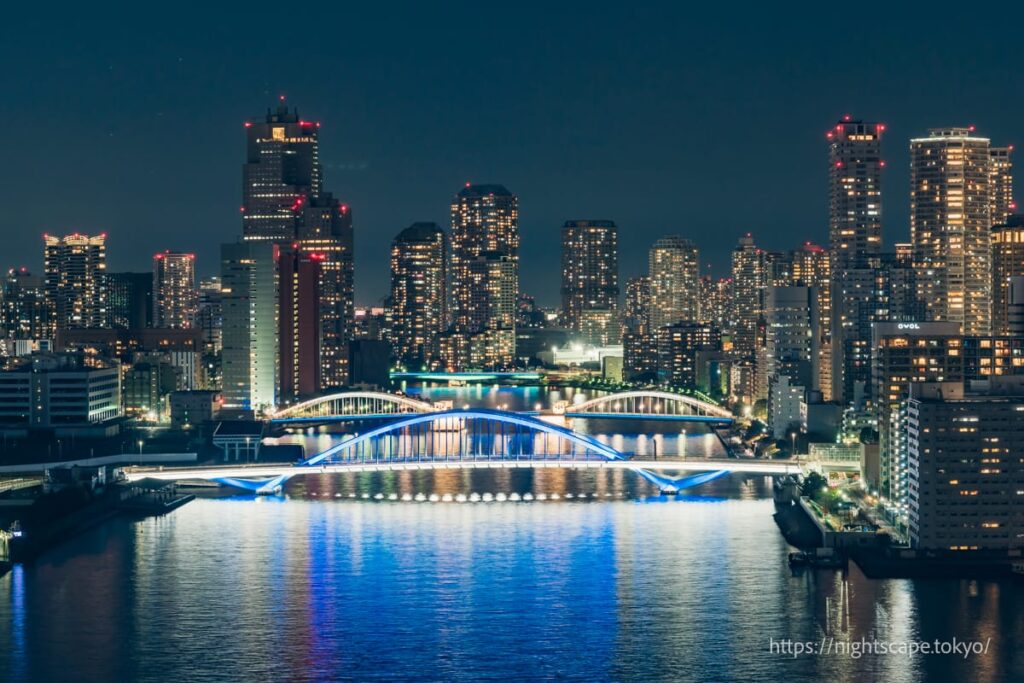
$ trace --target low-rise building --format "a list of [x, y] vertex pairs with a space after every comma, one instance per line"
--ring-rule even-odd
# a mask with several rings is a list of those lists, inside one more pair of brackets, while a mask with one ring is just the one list
[[119, 419], [122, 415], [120, 372], [116, 366], [79, 354], [66, 354], [41, 353], [9, 360], [0, 372], [0, 430], [18, 433], [24, 433], [30, 430], [54, 430], [57, 435], [105, 436], [117, 433]]

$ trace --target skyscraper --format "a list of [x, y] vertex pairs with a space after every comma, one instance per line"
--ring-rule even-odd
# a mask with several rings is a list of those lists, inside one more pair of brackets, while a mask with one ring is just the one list
[[286, 403], [314, 395], [321, 387], [321, 326], [319, 285], [321, 278], [320, 270], [327, 257], [323, 254], [302, 250], [297, 244], [290, 248], [280, 248], [278, 255], [278, 333], [279, 402]]
[[243, 168], [243, 191], [242, 206], [243, 238], [247, 240], [291, 240], [295, 235], [299, 214], [308, 197], [321, 195], [322, 172], [319, 160], [318, 141], [319, 124], [300, 119], [297, 110], [290, 110], [282, 100], [275, 112], [268, 109], [264, 121], [246, 122], [247, 142], [246, 162]]
[[198, 303], [198, 297], [195, 281], [195, 254], [168, 251], [153, 256], [153, 316], [154, 326], [158, 328], [187, 329], [194, 327]]
[[749, 232], [740, 239], [732, 254], [733, 318], [732, 322], [733, 348], [735, 353], [740, 356], [751, 356], [755, 353], [759, 320], [763, 317], [764, 290], [768, 283], [768, 270], [765, 253], [755, 246], [752, 236]]
[[959, 323], [965, 334], [987, 334], [991, 329], [992, 282], [991, 277], [991, 240], [992, 180], [989, 139], [975, 135], [971, 127], [931, 129], [927, 137], [911, 139], [911, 235], [919, 296], [926, 303], [929, 320]]
[[446, 277], [448, 252], [447, 237], [442, 228], [435, 223], [417, 222], [400, 232], [391, 243], [391, 273], [392, 338], [395, 356], [410, 367], [417, 369], [436, 360], [438, 353], [436, 346], [437, 338], [446, 328], [447, 298]]
[[991, 234], [992, 239], [993, 305], [993, 333], [999, 335], [1010, 334], [1008, 310], [1011, 278], [1024, 275], [1024, 215], [1013, 214], [1002, 223], [993, 226]]
[[223, 328], [222, 366], [224, 409], [243, 413], [255, 413], [274, 408], [277, 404], [279, 383], [278, 364], [278, 245], [263, 241], [247, 241], [221, 245]]
[[821, 318], [828, 331], [822, 346], [830, 355], [821, 365], [820, 389], [834, 398], [853, 402], [870, 381], [871, 323], [875, 320], [879, 306], [876, 282], [876, 261], [882, 250], [882, 179], [881, 136], [885, 129], [883, 124], [855, 120], [845, 117], [825, 134], [829, 142], [828, 166], [829, 188], [830, 278], [828, 307], [821, 307]]
[[628, 279], [626, 287], [623, 327], [625, 331], [646, 334], [650, 328], [650, 276], [637, 276]]
[[[319, 348], [318, 390], [344, 386], [348, 381], [348, 343], [353, 338], [354, 318], [354, 273], [352, 213], [349, 208], [323, 189], [323, 175], [318, 152], [319, 124], [301, 119], [296, 111], [288, 109], [283, 99], [275, 111], [268, 111], [263, 121], [247, 123], [247, 158], [243, 170], [243, 241], [273, 241], [287, 249], [322, 258], [317, 269], [318, 284]], [[278, 330], [278, 320], [257, 320], [257, 325]]]
[[830, 246], [833, 252], [833, 265], [838, 271], [853, 267], [865, 267], [868, 257], [880, 253], [882, 244], [881, 233], [882, 224], [881, 175], [884, 162], [881, 158], [880, 139], [885, 128], [883, 124], [843, 118], [825, 135], [829, 141], [829, 216]]
[[119, 272], [121, 273], [107, 273], [107, 280], [110, 322], [112, 327], [120, 329], [136, 329], [153, 327], [154, 301], [153, 292], [154, 278], [152, 273]]
[[[470, 336], [491, 329], [497, 329], [504, 323], [491, 317], [493, 310], [488, 303], [489, 299], [479, 291], [482, 264], [478, 260], [483, 253], [504, 256], [502, 289], [518, 292], [519, 233], [518, 228], [518, 199], [501, 185], [467, 185], [454, 197], [451, 208], [450, 257], [450, 315], [453, 338], [445, 347], [452, 350], [446, 359], [448, 369], [464, 369], [470, 362]], [[511, 334], [514, 350], [514, 313]]]
[[1010, 216], [1017, 209], [1013, 197], [1012, 155], [1013, 145], [1005, 147], [990, 147], [990, 182], [991, 188], [990, 217], [993, 225], [1005, 224]]
[[26, 267], [10, 269], [4, 282], [2, 299], [3, 315], [2, 319], [5, 336], [15, 339], [40, 339], [47, 338], [51, 329], [51, 312], [46, 299], [44, 281], [42, 276], [31, 274]]
[[344, 386], [349, 381], [349, 362], [348, 345], [354, 335], [354, 239], [351, 208], [337, 200], [329, 192], [319, 196], [310, 196], [301, 209], [294, 247], [306, 253], [316, 254], [319, 260], [318, 311], [320, 318], [320, 390]]
[[44, 235], [44, 267], [47, 299], [54, 315], [51, 321], [51, 331], [73, 328], [104, 328], [109, 326], [107, 303], [105, 233], [93, 237], [74, 233], [63, 237]]
[[655, 330], [666, 325], [682, 322], [697, 322], [700, 318], [699, 252], [694, 242], [676, 235], [671, 235], [658, 239], [649, 252], [650, 304], [651, 327]]
[[561, 289], [563, 326], [581, 335], [587, 343], [605, 345], [618, 341], [617, 321], [619, 292], [618, 273], [618, 231], [614, 222], [603, 220], [566, 221], [562, 228], [562, 284]]

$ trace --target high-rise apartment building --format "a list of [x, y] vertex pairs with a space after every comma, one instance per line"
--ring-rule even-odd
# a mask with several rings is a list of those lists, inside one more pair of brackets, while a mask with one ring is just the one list
[[325, 255], [304, 250], [296, 246], [279, 248], [277, 260], [278, 276], [278, 333], [279, 403], [288, 403], [314, 395], [321, 389], [321, 324], [319, 287], [321, 279], [321, 268], [326, 259]]
[[838, 270], [865, 266], [868, 258], [881, 252], [882, 208], [882, 171], [885, 162], [881, 157], [881, 136], [886, 127], [882, 124], [844, 118], [825, 134], [829, 142], [829, 228], [833, 267]]
[[[877, 259], [882, 248], [882, 173], [885, 163], [881, 156], [881, 138], [885, 128], [884, 124], [855, 120], [845, 117], [826, 133], [828, 141], [830, 261], [831, 290], [828, 294], [828, 309], [822, 308], [822, 319], [828, 321], [827, 361], [822, 363], [823, 373], [820, 389], [834, 398], [850, 402], [862, 397], [870, 378], [871, 323], [878, 319]], [[824, 384], [824, 375], [828, 375], [828, 384]]]
[[589, 343], [601, 346], [618, 342], [617, 320], [619, 293], [618, 264], [618, 230], [614, 222], [605, 220], [566, 221], [562, 228], [562, 281], [561, 290], [563, 326], [575, 332]]
[[648, 274], [650, 281], [650, 320], [653, 329], [680, 322], [697, 322], [700, 318], [700, 293], [699, 252], [693, 241], [675, 235], [660, 238], [649, 251]]
[[244, 240], [291, 240], [295, 235], [299, 214], [308, 197], [321, 195], [322, 191], [322, 171], [319, 159], [318, 141], [319, 123], [301, 120], [296, 110], [290, 110], [282, 100], [274, 112], [268, 109], [263, 121], [246, 122], [247, 144], [246, 162], [243, 168], [243, 195], [241, 208]]
[[965, 334], [988, 334], [991, 328], [992, 284], [991, 275], [992, 175], [989, 139], [975, 135], [972, 127], [931, 129], [927, 137], [911, 139], [911, 232], [919, 297], [925, 302], [929, 320], [958, 323]]
[[650, 329], [650, 278], [646, 276], [637, 276], [628, 279], [626, 286], [623, 326], [624, 331], [646, 334]]
[[697, 356], [699, 351], [715, 351], [721, 349], [721, 337], [719, 329], [710, 324], [684, 321], [665, 325], [657, 328], [654, 333], [657, 352], [657, 378], [660, 383], [680, 387], [695, 388], [697, 381]]
[[990, 213], [990, 218], [993, 225], [1005, 224], [1010, 216], [1017, 208], [1013, 196], [1012, 152], [1013, 146], [990, 148], [990, 184], [991, 188]]
[[993, 226], [991, 234], [992, 244], [992, 287], [993, 299], [992, 314], [994, 334], [1008, 334], [1010, 330], [1009, 325], [1009, 299], [1011, 278], [1024, 275], [1024, 215], [1012, 214], [1003, 222]]
[[51, 331], [51, 311], [46, 298], [45, 282], [42, 276], [31, 274], [26, 267], [10, 269], [3, 283], [2, 309], [3, 313], [2, 323], [4, 335], [10, 339], [47, 339]]
[[109, 318], [106, 273], [105, 233], [93, 236], [74, 233], [61, 237], [44, 235], [44, 265], [46, 296], [52, 312], [51, 331], [73, 328], [109, 328]]
[[731, 328], [734, 353], [740, 356], [746, 357], [755, 355], [757, 344], [759, 320], [763, 317], [764, 291], [768, 283], [768, 264], [765, 252], [755, 245], [752, 235], [748, 233], [741, 238], [732, 253], [733, 318]]
[[[513, 356], [515, 336], [515, 301], [519, 286], [518, 275], [519, 254], [518, 207], [517, 198], [501, 185], [467, 185], [455, 197], [451, 205], [451, 219], [449, 275], [451, 285], [449, 314], [452, 334], [457, 338], [444, 345], [453, 352], [446, 354], [445, 366], [451, 369], [463, 369], [471, 364], [469, 337], [490, 329], [501, 341], [486, 346], [502, 349], [495, 352], [494, 357], [507, 357], [507, 337], [511, 336]], [[495, 297], [494, 287], [504, 294], [512, 293], [511, 329], [506, 329], [504, 307]], [[480, 291], [484, 274], [496, 269], [501, 272], [501, 282], [489, 285], [491, 292]], [[477, 360], [488, 355], [475, 353]]]
[[172, 252], [168, 250], [153, 256], [152, 290], [153, 296], [153, 319], [155, 327], [173, 329], [190, 329], [194, 327], [198, 304], [198, 296], [195, 280], [195, 254]]
[[448, 250], [447, 237], [443, 229], [435, 223], [417, 222], [400, 232], [391, 243], [391, 282], [392, 341], [395, 356], [412, 369], [428, 366], [438, 358], [437, 337], [447, 329], [447, 268]]

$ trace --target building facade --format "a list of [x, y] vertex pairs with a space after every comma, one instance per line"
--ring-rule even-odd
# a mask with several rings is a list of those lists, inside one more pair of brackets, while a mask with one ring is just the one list
[[51, 332], [61, 329], [76, 328], [100, 328], [109, 327], [109, 319], [106, 274], [106, 234], [91, 236], [75, 233], [61, 237], [44, 235], [44, 270], [46, 298], [51, 308]]
[[153, 320], [156, 327], [172, 329], [191, 329], [195, 324], [198, 305], [198, 297], [195, 278], [195, 254], [172, 252], [168, 250], [153, 256], [152, 292], [153, 298]]
[[654, 329], [681, 322], [696, 322], [700, 320], [700, 293], [699, 252], [693, 241], [675, 235], [660, 238], [649, 251], [648, 274], [650, 281], [650, 314], [651, 325]]
[[605, 220], [577, 220], [566, 222], [562, 228], [562, 278], [561, 282], [562, 324], [577, 334], [586, 343], [601, 346], [619, 343], [618, 319], [619, 302], [618, 230], [614, 222]]
[[390, 255], [391, 283], [392, 346], [396, 358], [408, 367], [414, 369], [428, 368], [438, 359], [437, 338], [447, 328], [447, 277], [448, 241], [444, 230], [435, 223], [419, 222], [412, 225], [399, 233], [392, 242]]

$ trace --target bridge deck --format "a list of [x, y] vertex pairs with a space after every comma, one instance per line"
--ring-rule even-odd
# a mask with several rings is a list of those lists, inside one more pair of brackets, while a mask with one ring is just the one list
[[455, 469], [538, 469], [557, 468], [566, 469], [643, 469], [661, 471], [692, 471], [699, 472], [722, 471], [755, 474], [779, 475], [800, 473], [802, 467], [796, 461], [729, 459], [691, 459], [626, 460], [557, 460], [531, 459], [511, 460], [489, 459], [469, 459], [445, 461], [396, 461], [372, 463], [328, 464], [323, 466], [303, 467], [280, 465], [226, 466], [151, 469], [135, 468], [125, 474], [132, 481], [148, 478], [172, 481], [177, 480], [231, 478], [249, 479], [308, 474], [330, 473], [397, 471], [421, 471]]

